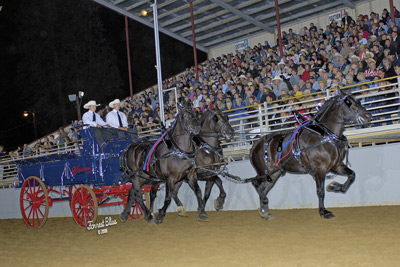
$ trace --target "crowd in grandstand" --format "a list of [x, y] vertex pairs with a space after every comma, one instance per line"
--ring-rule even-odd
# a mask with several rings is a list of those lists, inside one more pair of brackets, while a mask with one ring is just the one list
[[[291, 29], [282, 32], [283, 51], [281, 55], [278, 45], [273, 47], [266, 41], [251, 48], [210, 59], [198, 66], [198, 79], [192, 66], [182, 74], [167, 80], [163, 84], [164, 89], [176, 87], [176, 97], [174, 89], [163, 95], [166, 122], [172, 120], [176, 111], [176, 99], [183, 104], [190, 104], [195, 111], [202, 112], [206, 109], [216, 107], [238, 116], [253, 105], [263, 103], [276, 112], [269, 117], [286, 118], [285, 109], [279, 113], [277, 103], [292, 103], [302, 114], [310, 111], [297, 102], [306, 98], [318, 98], [321, 103], [324, 101], [321, 92], [330, 89], [347, 86], [353, 86], [351, 90], [365, 90], [378, 84], [362, 84], [366, 82], [400, 75], [400, 52], [399, 23], [400, 13], [395, 9], [395, 18], [393, 22], [387, 8], [380, 14], [373, 12], [353, 18], [346, 13], [339, 23], [334, 20], [328, 25], [319, 28], [312, 23], [296, 32]], [[160, 122], [159, 96], [155, 87], [126, 100], [121, 110], [126, 115], [129, 127], [139, 132], [145, 127], [150, 127]], [[26, 146], [18, 150], [22, 153], [36, 153], [74, 140], [73, 131], [67, 133], [61, 127], [58, 132], [30, 148]], [[108, 106], [98, 112], [103, 119], [113, 110]], [[289, 122], [275, 127], [288, 127], [293, 122]], [[391, 81], [381, 81], [381, 86]], [[369, 100], [366, 95], [361, 101]]]
[[[201, 112], [210, 107], [216, 106], [222, 110], [237, 109], [232, 112], [240, 113], [242, 108], [261, 103], [279, 101], [283, 103], [289, 98], [301, 99], [312, 92], [315, 98], [320, 91], [340, 87], [349, 86], [393, 76], [400, 74], [400, 62], [397, 58], [400, 54], [400, 41], [398, 35], [400, 13], [395, 10], [395, 21], [391, 20], [388, 10], [384, 9], [380, 15], [373, 12], [369, 15], [360, 15], [354, 19], [346, 14], [339, 23], [335, 21], [323, 28], [318, 28], [312, 23], [297, 33], [290, 28], [288, 32], [282, 31], [283, 52], [281, 56], [278, 46], [272, 47], [267, 41], [254, 47], [208, 60], [199, 66], [199, 75], [197, 80], [193, 66], [182, 74], [164, 82], [164, 89], [177, 87], [177, 100], [184, 104], [192, 104], [194, 109]], [[156, 89], [140, 94], [129, 100], [123, 110], [127, 115], [129, 124], [138, 129], [159, 122], [160, 116]], [[176, 111], [174, 90], [164, 95], [165, 119], [170, 119]], [[361, 90], [361, 86], [355, 86], [352, 90]], [[368, 87], [377, 86], [371, 83]]]

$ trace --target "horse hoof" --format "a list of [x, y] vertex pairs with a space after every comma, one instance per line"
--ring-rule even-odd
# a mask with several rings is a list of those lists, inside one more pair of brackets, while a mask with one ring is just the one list
[[163, 222], [163, 218], [159, 213], [155, 213], [153, 216], [154, 220], [154, 223], [157, 224], [161, 224]]
[[128, 216], [121, 214], [120, 217], [120, 221], [123, 223], [127, 221]]
[[203, 213], [202, 214], [198, 214], [198, 220], [204, 222], [208, 222], [209, 220], [208, 216], [206, 215], [208, 214]]
[[328, 211], [325, 211], [322, 215], [321, 213], [321, 217], [323, 217], [325, 219], [330, 219], [335, 217], [335, 216], [332, 212]]
[[326, 188], [326, 190], [329, 192], [342, 192], [342, 185], [339, 183], [335, 181], [331, 182]]
[[269, 213], [264, 219], [266, 220], [270, 220], [274, 219], [274, 215], [273, 215]]
[[218, 198], [216, 199], [214, 199], [214, 207], [216, 211], [218, 211], [222, 209], [223, 209], [223, 203], [220, 202]]
[[257, 210], [260, 216], [264, 219], [269, 220], [274, 218], [274, 216], [268, 212], [262, 211], [261, 210], [260, 208], [258, 209]]
[[182, 217], [188, 217], [188, 216], [183, 206], [179, 206], [177, 210], [178, 211], [178, 215]]
[[150, 224], [154, 222], [154, 217], [155, 219], [154, 213], [151, 213], [149, 218], [146, 217], [147, 222]]

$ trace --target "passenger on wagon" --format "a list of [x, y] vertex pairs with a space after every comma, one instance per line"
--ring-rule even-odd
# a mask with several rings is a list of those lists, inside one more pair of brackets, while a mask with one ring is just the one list
[[[107, 122], [110, 127], [130, 133], [136, 133], [137, 131], [136, 129], [128, 128], [128, 124], [126, 115], [123, 112], [119, 111], [120, 107], [121, 107], [121, 103], [119, 99], [116, 99], [109, 103], [109, 107], [113, 109], [113, 110], [108, 113], [106, 117]], [[125, 137], [123, 136], [125, 135], [118, 131], [118, 133], [115, 133], [121, 138]], [[131, 138], [135, 138], [136, 140], [136, 136], [131, 136]]]
[[115, 128], [121, 130], [127, 131], [128, 127], [127, 117], [124, 113], [119, 111], [121, 104], [120, 99], [116, 99], [109, 103], [109, 107], [113, 109], [112, 111], [107, 114], [106, 119], [107, 122], [110, 127]]

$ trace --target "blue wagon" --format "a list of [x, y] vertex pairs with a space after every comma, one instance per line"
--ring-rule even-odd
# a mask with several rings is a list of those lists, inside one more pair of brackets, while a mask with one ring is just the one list
[[[122, 151], [136, 140], [127, 135], [122, 136], [116, 130], [102, 129], [104, 131], [109, 131], [107, 135], [112, 137], [101, 150], [99, 144], [93, 134], [93, 128], [88, 128], [79, 131], [81, 141], [59, 153], [55, 152], [47, 152], [37, 156], [26, 157], [16, 162], [18, 167], [18, 180], [21, 187], [20, 200], [20, 206], [23, 219], [30, 228], [40, 228], [47, 220], [49, 209], [56, 201], [69, 201], [74, 220], [80, 227], [86, 227], [91, 222], [95, 223], [98, 213], [98, 207], [117, 205], [125, 205], [131, 183], [121, 183], [123, 174], [119, 165], [119, 157]], [[138, 220], [143, 218], [143, 213], [138, 205], [134, 203], [131, 211], [130, 218]], [[142, 192], [145, 203], [149, 206], [149, 187], [143, 187]]]

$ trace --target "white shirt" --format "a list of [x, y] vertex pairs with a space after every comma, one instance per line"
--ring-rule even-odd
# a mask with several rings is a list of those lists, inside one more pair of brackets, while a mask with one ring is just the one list
[[[106, 126], [107, 124], [98, 114], [89, 110], [85, 113], [84, 113], [82, 118], [83, 122], [85, 125], [89, 125], [93, 127], [96, 127], [97, 125]], [[93, 121], [93, 114], [95, 114], [95, 121]]]
[[108, 124], [109, 125], [114, 128], [119, 128], [120, 126], [117, 113], [119, 114], [122, 122], [122, 127], [123, 127], [127, 128], [128, 126], [127, 118], [125, 114], [122, 112], [121, 112], [114, 109], [106, 115], [106, 120]]

